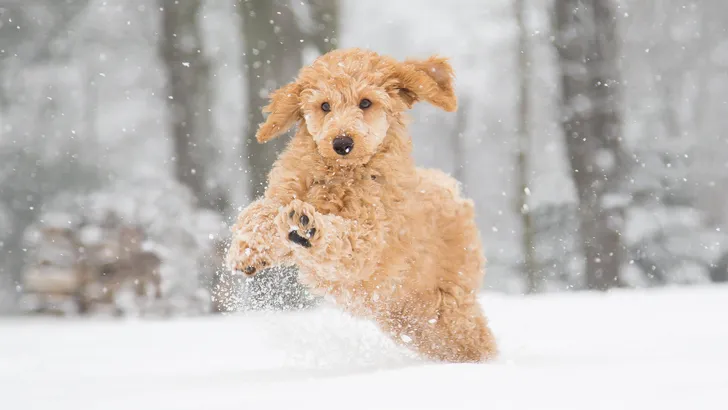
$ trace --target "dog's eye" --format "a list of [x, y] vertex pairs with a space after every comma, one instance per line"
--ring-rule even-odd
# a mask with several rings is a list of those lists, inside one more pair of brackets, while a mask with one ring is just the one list
[[322, 102], [321, 109], [325, 112], [330, 112], [331, 108], [329, 103], [328, 102], [324, 102], [323, 104]]
[[361, 109], [365, 109], [369, 108], [372, 104], [372, 102], [368, 99], [362, 99], [360, 102], [359, 106]]

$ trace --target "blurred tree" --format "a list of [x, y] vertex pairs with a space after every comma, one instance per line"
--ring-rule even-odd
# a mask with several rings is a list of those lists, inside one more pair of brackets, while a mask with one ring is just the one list
[[317, 46], [319, 53], [324, 54], [336, 48], [338, 40], [340, 13], [339, 0], [309, 0], [309, 4], [313, 22], [313, 28], [309, 37], [310, 41]]
[[247, 106], [248, 115], [243, 134], [247, 153], [248, 172], [250, 173], [250, 189], [249, 194], [251, 199], [261, 196], [265, 190], [267, 175], [275, 159], [286, 143], [283, 138], [262, 144], [256, 143], [255, 136], [258, 125], [265, 120], [261, 108], [268, 104], [268, 94], [293, 79], [302, 65], [304, 48], [310, 43], [322, 54], [335, 48], [337, 43], [339, 15], [339, 7], [338, 0], [312, 0], [307, 3], [313, 25], [308, 31], [304, 30], [302, 22], [298, 21], [289, 1], [281, 0], [239, 0], [238, 11], [241, 15], [244, 47], [244, 64], [246, 76]]
[[[15, 286], [21, 282], [21, 274], [25, 261], [25, 252], [22, 240], [27, 228], [36, 221], [38, 215], [46, 204], [62, 193], [83, 193], [98, 187], [104, 182], [97, 164], [90, 164], [73, 158], [79, 150], [78, 144], [72, 141], [63, 141], [58, 148], [69, 156], [45, 156], [41, 153], [44, 147], [42, 141], [35, 141], [40, 145], [31, 145], [20, 148], [12, 147], [0, 148], [0, 206], [11, 213], [11, 221], [8, 231], [4, 232], [0, 241], [0, 295], [4, 287], [15, 291]], [[0, 307], [8, 300], [0, 300]]]
[[455, 122], [451, 138], [451, 149], [453, 157], [453, 161], [454, 165], [453, 170], [453, 177], [463, 185], [465, 182], [465, 177], [464, 173], [465, 169], [465, 154], [464, 139], [468, 124], [468, 115], [470, 111], [471, 103], [469, 98], [463, 96], [458, 103], [458, 109], [455, 116]]
[[514, 0], [514, 7], [515, 16], [518, 29], [518, 47], [516, 51], [518, 56], [518, 83], [519, 87], [518, 95], [517, 130], [518, 143], [517, 148], [517, 157], [516, 161], [518, 186], [516, 212], [521, 218], [521, 233], [523, 256], [523, 263], [522, 268], [526, 278], [526, 289], [528, 293], [537, 292], [540, 288], [535, 256], [534, 232], [528, 200], [530, 191], [529, 184], [529, 160], [530, 144], [529, 121], [529, 95], [530, 57], [528, 39], [528, 30], [524, 16], [525, 10], [525, 4], [523, 0]]
[[223, 187], [216, 183], [208, 170], [209, 164], [213, 163], [215, 150], [211, 140], [212, 127], [211, 123], [210, 104], [209, 63], [203, 54], [203, 42], [200, 18], [201, 0], [190, 0], [182, 2], [175, 0], [160, 0], [162, 15], [162, 33], [159, 45], [163, 64], [168, 80], [168, 93], [166, 101], [169, 109], [175, 158], [175, 177], [191, 190], [200, 206], [226, 214], [229, 206], [229, 201]]
[[713, 282], [719, 283], [723, 283], [728, 282], [728, 253], [726, 253], [714, 264], [710, 268], [710, 277]]
[[619, 274], [623, 251], [622, 239], [623, 219], [622, 210], [627, 199], [620, 191], [627, 166], [621, 143], [620, 86], [618, 63], [619, 45], [615, 4], [610, 0], [556, 0], [554, 5], [555, 39], [561, 79], [561, 120], [573, 177], [579, 200], [580, 232], [586, 260], [586, 287], [603, 290], [620, 284]]
[[244, 0], [239, 3], [238, 11], [241, 15], [244, 47], [244, 65], [246, 77], [247, 103], [247, 119], [244, 133], [247, 155], [251, 199], [261, 196], [265, 190], [267, 175], [274, 161], [286, 142], [283, 138], [261, 144], [257, 143], [255, 136], [258, 125], [265, 120], [261, 108], [268, 104], [268, 94], [293, 79], [303, 63], [302, 51], [305, 45], [304, 38], [288, 1], [280, 0]]
[[[51, 199], [64, 192], [83, 192], [99, 185], [103, 179], [99, 166], [81, 159], [84, 148], [74, 131], [76, 118], [74, 112], [77, 102], [69, 97], [73, 87], [59, 81], [57, 77], [61, 67], [73, 66], [72, 58], [59, 51], [58, 43], [67, 37], [72, 28], [84, 14], [88, 0], [71, 0], [60, 2], [50, 0], [0, 1], [0, 207], [8, 224], [3, 227], [4, 232], [0, 236], [0, 310], [17, 309], [17, 288], [25, 258], [22, 240], [28, 226], [33, 223], [42, 207]], [[9, 293], [13, 297], [3, 297], [1, 293]]]
[[718, 142], [720, 137], [713, 127], [721, 122], [714, 115], [715, 97], [725, 95], [725, 87], [721, 91], [716, 57], [726, 36], [719, 28], [726, 20], [724, 2], [709, 0], [698, 3], [688, 0], [666, 0], [659, 2], [639, 2], [623, 5], [624, 15], [621, 33], [624, 45], [621, 53], [630, 63], [623, 71], [624, 82], [631, 84], [624, 99], [625, 140], [631, 146], [630, 154], [639, 165], [631, 172], [629, 189], [632, 199], [626, 213], [626, 227], [640, 226], [638, 230], [630, 229], [626, 244], [631, 253], [631, 267], [637, 268], [644, 275], [639, 281], [653, 285], [690, 281], [695, 282], [707, 281], [724, 248], [722, 234], [715, 226], [721, 223], [719, 216], [723, 210], [725, 194], [717, 183], [726, 173], [715, 173], [726, 156], [725, 145]]
[[66, 0], [62, 2], [51, 0], [5, 0], [0, 2], [0, 111], [10, 103], [10, 94], [16, 98], [22, 98], [22, 93], [12, 87], [23, 67], [29, 64], [39, 64], [52, 58], [54, 41], [68, 33], [77, 22], [77, 18], [86, 10], [89, 0]]
[[[173, 0], [160, 0], [162, 16], [162, 31], [159, 43], [159, 51], [167, 78], [167, 96], [166, 100], [169, 111], [172, 135], [176, 179], [189, 189], [196, 201], [196, 205], [215, 211], [224, 216], [229, 212], [229, 199], [224, 187], [216, 181], [210, 170], [215, 160], [215, 147], [212, 141], [210, 65], [203, 50], [204, 44], [201, 16], [202, 0], [192, 0], [181, 2]], [[199, 267], [208, 274], [203, 275], [211, 279], [212, 309], [219, 312], [219, 298], [215, 293], [219, 288], [222, 274], [218, 254], [221, 250], [215, 247], [206, 261], [208, 265]]]

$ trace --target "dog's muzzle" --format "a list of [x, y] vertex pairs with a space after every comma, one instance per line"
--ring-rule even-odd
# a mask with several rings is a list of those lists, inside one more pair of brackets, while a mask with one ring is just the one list
[[334, 151], [338, 154], [343, 156], [347, 155], [352, 151], [354, 144], [353, 139], [347, 136], [339, 136], [334, 139], [332, 143]]

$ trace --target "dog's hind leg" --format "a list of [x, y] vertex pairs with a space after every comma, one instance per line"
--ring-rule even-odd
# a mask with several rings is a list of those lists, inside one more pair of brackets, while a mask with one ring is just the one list
[[392, 305], [388, 315], [380, 318], [379, 324], [396, 342], [416, 351], [430, 359], [448, 362], [483, 362], [493, 359], [497, 354], [496, 341], [478, 305], [474, 295], [467, 295], [458, 287], [448, 289], [438, 289], [427, 295], [419, 294], [411, 298], [410, 303], [396, 303]]
[[425, 351], [435, 358], [447, 361], [482, 361], [494, 358], [497, 353], [496, 341], [478, 302], [477, 296], [482, 284], [485, 260], [474, 216], [474, 206], [472, 201], [460, 198], [454, 191], [450, 209], [442, 214], [438, 222], [438, 230], [444, 246], [438, 249], [437, 266], [433, 266], [433, 276], [437, 277], [439, 282], [436, 286], [433, 299], [437, 300], [436, 306], [437, 318], [431, 318], [425, 327], [427, 336], [431, 338], [431, 346], [425, 346]]
[[438, 317], [429, 321], [430, 328], [426, 328], [425, 333], [431, 333], [430, 346], [423, 346], [425, 352], [437, 359], [450, 362], [482, 362], [495, 358], [497, 351], [495, 337], [488, 326], [487, 321], [474, 297], [463, 300], [457, 300], [448, 294], [444, 294]]

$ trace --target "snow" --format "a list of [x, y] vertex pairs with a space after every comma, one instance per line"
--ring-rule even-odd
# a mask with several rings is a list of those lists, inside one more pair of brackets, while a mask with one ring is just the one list
[[395, 345], [367, 321], [357, 320], [326, 306], [305, 312], [261, 313], [168, 320], [121, 320], [5, 319], [0, 322], [0, 389], [5, 409], [176, 409], [560, 409], [728, 409], [728, 378], [725, 371], [728, 361], [728, 327], [724, 316], [728, 306], [728, 286], [613, 291], [605, 294], [593, 293], [546, 294], [526, 297], [484, 293], [481, 300], [500, 342], [503, 356], [492, 364], [443, 364], [426, 362]]

